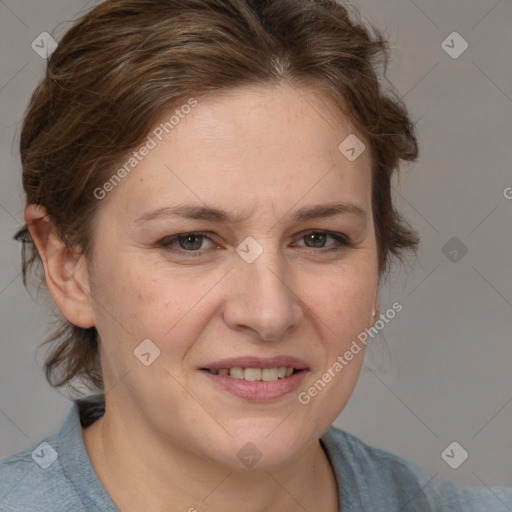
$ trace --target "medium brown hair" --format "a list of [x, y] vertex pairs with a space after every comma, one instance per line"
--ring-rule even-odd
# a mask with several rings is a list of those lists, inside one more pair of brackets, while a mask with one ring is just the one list
[[[20, 138], [20, 150], [26, 203], [43, 205], [64, 242], [90, 258], [95, 211], [101, 205], [93, 191], [103, 186], [123, 157], [141, 143], [164, 112], [186, 103], [189, 98], [245, 85], [267, 85], [288, 83], [299, 87], [312, 84], [329, 95], [369, 143], [372, 156], [372, 205], [376, 235], [379, 276], [389, 269], [390, 255], [403, 262], [402, 253], [406, 248], [416, 253], [419, 237], [393, 207], [390, 179], [400, 160], [413, 161], [417, 159], [418, 147], [413, 124], [402, 101], [391, 85], [384, 87], [389, 51], [388, 41], [371, 23], [361, 23], [359, 13], [353, 8], [351, 18], [346, 6], [333, 0], [106, 0], [77, 20], [64, 35], [48, 61], [45, 75], [33, 93], [25, 115]], [[61, 317], [56, 331], [44, 343], [52, 344], [45, 362], [45, 376], [53, 387], [67, 385], [76, 390], [72, 383], [77, 378], [90, 389], [101, 391], [103, 386], [96, 328], [79, 328]], [[37, 268], [40, 286], [44, 285], [40, 257], [26, 225], [15, 237], [23, 243], [22, 256], [23, 281], [26, 286], [29, 270]]]

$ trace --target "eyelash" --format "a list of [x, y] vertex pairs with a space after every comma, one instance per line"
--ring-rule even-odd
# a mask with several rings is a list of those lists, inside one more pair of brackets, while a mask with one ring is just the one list
[[[334, 251], [339, 251], [343, 249], [354, 245], [347, 236], [341, 233], [319, 230], [311, 230], [299, 238], [301, 240], [310, 235], [315, 234], [324, 234], [328, 237], [333, 238], [336, 242], [333, 246], [316, 248], [312, 247], [309, 247], [310, 251], [315, 252], [330, 253]], [[186, 257], [198, 257], [203, 255], [203, 251], [197, 250], [191, 250], [187, 251], [182, 249], [171, 251], [170, 246], [181, 238], [186, 238], [190, 236], [206, 238], [213, 242], [206, 232], [187, 232], [163, 239], [158, 245], [166, 251], [175, 252]]]

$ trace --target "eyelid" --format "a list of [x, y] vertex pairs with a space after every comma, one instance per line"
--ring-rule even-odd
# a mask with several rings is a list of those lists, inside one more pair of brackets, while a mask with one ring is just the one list
[[[340, 250], [344, 248], [352, 247], [355, 245], [349, 236], [344, 233], [322, 229], [311, 228], [295, 235], [299, 242], [308, 235], [315, 233], [323, 234], [334, 239], [335, 243], [325, 247], [321, 247], [317, 248], [313, 247], [302, 246], [312, 252], [325, 253], [332, 251]], [[191, 250], [189, 251], [179, 248], [173, 251], [167, 248], [180, 238], [190, 235], [205, 238], [215, 245], [214, 241], [211, 236], [215, 233], [207, 231], [187, 231], [166, 237], [159, 242], [162, 249], [182, 255], [187, 253], [187, 256], [199, 256], [210, 249]]]
[[322, 229], [310, 229], [300, 233], [296, 235], [299, 240], [303, 239], [306, 236], [315, 233], [320, 233], [335, 239], [347, 245], [351, 245], [351, 240], [349, 236], [344, 233]]

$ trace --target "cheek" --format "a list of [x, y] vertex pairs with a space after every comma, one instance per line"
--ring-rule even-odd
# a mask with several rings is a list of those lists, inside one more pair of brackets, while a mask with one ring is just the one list
[[168, 297], [167, 302], [172, 306], [172, 300], [177, 301], [170, 288], [166, 288], [153, 277], [146, 275], [132, 263], [128, 264], [121, 258], [112, 258], [112, 262], [106, 259], [97, 259], [102, 263], [96, 267], [94, 282], [93, 307], [95, 308], [96, 326], [102, 340], [108, 345], [123, 345], [129, 347], [134, 346], [142, 340], [153, 336], [162, 316], [158, 307], [166, 299], [162, 295], [165, 289]]
[[[106, 339], [116, 339], [123, 344], [124, 360], [131, 367], [134, 363], [137, 371], [142, 370], [133, 357], [133, 352], [143, 340], [150, 339], [160, 351], [158, 366], [173, 368], [180, 366], [187, 352], [200, 336], [215, 309], [217, 302], [213, 293], [208, 293], [219, 277], [214, 275], [206, 277], [185, 275], [166, 269], [149, 269], [144, 265], [138, 265], [132, 257], [130, 264], [120, 265], [115, 268], [108, 292], [113, 315], [104, 315], [109, 330]], [[163, 374], [158, 378], [165, 378], [169, 375]], [[155, 379], [157, 374], [151, 372]]]
[[[152, 337], [164, 344], [187, 325], [193, 333], [202, 327], [201, 318], [206, 320], [221, 303], [230, 298], [223, 296], [221, 288], [213, 287], [224, 274], [210, 273], [206, 276], [192, 275], [167, 271], [149, 271], [145, 266], [133, 264], [119, 265], [104, 272], [105, 292], [104, 303], [111, 305], [106, 320], [112, 316], [137, 338]], [[315, 276], [303, 274], [299, 275], [293, 286], [296, 290], [294, 300], [302, 302], [306, 317], [308, 307], [320, 323], [319, 328], [325, 331], [327, 338], [333, 337], [338, 341], [359, 332], [367, 326], [377, 284], [369, 268], [347, 266], [332, 274]]]
[[372, 278], [372, 273], [369, 268], [366, 273], [356, 272], [335, 276], [322, 286], [317, 285], [309, 296], [309, 304], [315, 314], [309, 317], [317, 324], [315, 328], [324, 352], [314, 373], [305, 385], [299, 390], [298, 399], [299, 407], [304, 408], [312, 418], [321, 417], [330, 424], [334, 421], [348, 401], [357, 382], [364, 359], [366, 346], [358, 337], [370, 324], [371, 307], [374, 301], [377, 286], [376, 278]]
[[[154, 388], [156, 382], [161, 383], [170, 378], [163, 368], [170, 369], [180, 365], [187, 351], [202, 328], [196, 317], [190, 314], [193, 305], [199, 301], [200, 295], [190, 284], [182, 286], [163, 273], [158, 276], [144, 267], [137, 265], [133, 258], [128, 265], [119, 260], [117, 265], [103, 266], [97, 274], [96, 282], [101, 283], [97, 288], [98, 295], [95, 300], [97, 316], [97, 328], [102, 344], [103, 361], [106, 382], [111, 386], [122, 379], [129, 388], [143, 388], [147, 386], [148, 392]], [[149, 351], [152, 358], [159, 354], [147, 368], [137, 357], [137, 353], [145, 353]], [[142, 345], [144, 340], [152, 340], [150, 345]], [[130, 371], [130, 377], [124, 380], [126, 373]], [[143, 351], [138, 347], [147, 347]]]
[[378, 284], [377, 279], [369, 268], [364, 271], [340, 272], [329, 277], [329, 281], [314, 285], [310, 284], [309, 289], [314, 291], [309, 294], [309, 305], [325, 324], [326, 332], [330, 333], [330, 337], [337, 336], [337, 341], [345, 340], [347, 336], [353, 336], [368, 326]]

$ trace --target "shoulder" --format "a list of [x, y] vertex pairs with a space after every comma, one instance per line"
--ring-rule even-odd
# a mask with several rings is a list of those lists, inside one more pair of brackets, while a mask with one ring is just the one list
[[74, 447], [78, 445], [79, 425], [77, 408], [74, 404], [60, 430], [23, 450], [0, 460], [0, 512], [34, 512], [43, 511], [66, 512], [70, 510], [81, 512], [85, 510], [82, 501], [74, 483], [75, 475], [69, 475], [70, 466], [65, 464], [63, 459], [73, 457], [76, 451]]
[[330, 456], [333, 467], [340, 478], [351, 479], [358, 490], [366, 495], [360, 500], [373, 510], [386, 510], [448, 512], [479, 512], [486, 510], [494, 512], [509, 511], [512, 507], [512, 487], [499, 486], [491, 487], [467, 487], [455, 481], [430, 475], [418, 465], [400, 456], [367, 444], [355, 436], [335, 427], [331, 426], [322, 438]]
[[418, 483], [423, 486], [430, 478], [426, 472], [414, 463], [393, 453], [371, 446], [355, 436], [335, 427], [331, 426], [324, 437], [326, 438], [336, 459], [333, 463], [349, 464], [352, 470], [358, 473], [364, 473], [368, 479], [378, 478], [378, 481], [384, 480], [388, 483], [412, 483], [416, 488]]
[[53, 510], [55, 511], [66, 510], [67, 504], [60, 499], [66, 492], [66, 479], [58, 460], [58, 435], [54, 434], [24, 450], [0, 460], [0, 512], [43, 511]]

